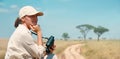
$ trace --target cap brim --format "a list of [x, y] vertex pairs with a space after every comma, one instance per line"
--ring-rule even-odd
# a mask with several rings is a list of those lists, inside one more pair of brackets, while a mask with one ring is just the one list
[[43, 16], [43, 12], [39, 12], [35, 15], [39, 16]]

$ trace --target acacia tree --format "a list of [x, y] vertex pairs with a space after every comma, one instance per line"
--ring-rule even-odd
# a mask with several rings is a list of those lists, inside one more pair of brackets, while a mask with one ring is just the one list
[[64, 40], [68, 40], [66, 39], [70, 38], [68, 33], [63, 33], [62, 36], [64, 39]]
[[97, 34], [98, 37], [97, 38], [98, 42], [100, 37], [103, 33], [104, 33], [109, 31], [110, 30], [101, 26], [96, 27], [98, 28], [94, 28], [94, 33]]
[[89, 31], [95, 28], [95, 27], [89, 24], [82, 24], [84, 25], [79, 25], [75, 27], [78, 29], [79, 29], [84, 38], [85, 41], [86, 39], [86, 37]]

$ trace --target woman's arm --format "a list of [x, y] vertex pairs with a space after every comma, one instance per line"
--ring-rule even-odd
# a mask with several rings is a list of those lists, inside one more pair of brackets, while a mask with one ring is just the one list
[[[42, 57], [42, 56], [45, 50], [45, 48], [43, 47], [43, 41], [42, 41], [42, 33], [41, 33], [41, 30], [40, 27], [38, 25], [35, 25], [35, 26], [31, 26], [31, 29], [35, 32], [37, 33], [37, 44], [34, 41], [32, 37], [30, 34], [25, 34], [25, 35], [23, 35], [23, 38], [24, 38], [24, 42], [23, 42], [23, 45], [24, 47], [32, 57], [33, 56], [33, 57]], [[37, 45], [37, 44], [39, 44]]]
[[39, 25], [31, 26], [33, 25], [30, 26], [33, 31], [37, 33], [37, 42], [38, 46], [41, 45], [43, 45], [42, 36], [42, 32]]
[[33, 57], [39, 58], [42, 57], [43, 54], [45, 50], [45, 48], [41, 45], [38, 46], [34, 41], [31, 35], [30, 34], [26, 34], [22, 36], [22, 41], [21, 39], [22, 43], [22, 44], [25, 50]]

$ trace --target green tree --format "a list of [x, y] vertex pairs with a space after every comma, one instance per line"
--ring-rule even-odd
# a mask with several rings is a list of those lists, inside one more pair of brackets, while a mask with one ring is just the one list
[[85, 41], [86, 39], [86, 37], [89, 31], [95, 28], [95, 27], [89, 24], [82, 24], [84, 25], [79, 25], [75, 27], [78, 29], [79, 29], [84, 38]]
[[68, 33], [63, 33], [62, 36], [64, 39], [64, 40], [68, 40], [66, 39], [70, 38]]
[[104, 33], [109, 31], [110, 30], [101, 26], [96, 27], [98, 28], [94, 28], [94, 33], [97, 34], [98, 37], [97, 38], [98, 42], [100, 37], [103, 33]]

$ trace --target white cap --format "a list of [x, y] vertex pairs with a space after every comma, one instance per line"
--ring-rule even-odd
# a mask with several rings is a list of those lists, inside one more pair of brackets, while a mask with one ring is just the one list
[[28, 15], [33, 15], [42, 16], [43, 14], [43, 12], [39, 12], [34, 8], [31, 6], [25, 6], [21, 8], [19, 12], [19, 17], [20, 19], [25, 16]]

